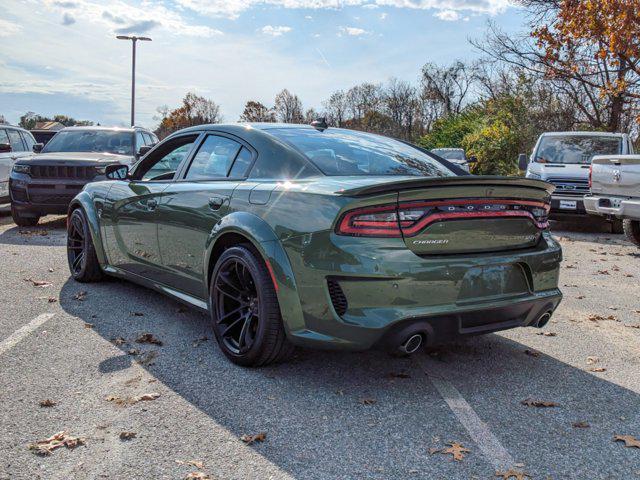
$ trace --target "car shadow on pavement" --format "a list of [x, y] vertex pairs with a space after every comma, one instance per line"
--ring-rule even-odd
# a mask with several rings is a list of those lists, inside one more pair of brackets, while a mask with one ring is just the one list
[[[0, 233], [0, 244], [15, 245], [34, 245], [38, 246], [49, 245], [53, 245], [57, 246], [64, 245], [66, 241], [66, 217], [60, 216], [49, 216], [43, 218], [36, 226], [30, 227], [19, 227], [15, 225], [1, 232]], [[4, 224], [11, 224], [11, 221]]]
[[[468, 478], [478, 475], [489, 479], [495, 472], [433, 386], [430, 376], [444, 379], [456, 388], [512, 455], [535, 478], [626, 478], [627, 472], [640, 470], [640, 455], [612, 440], [614, 436], [640, 432], [639, 396], [635, 392], [546, 355], [532, 356], [524, 353], [527, 346], [495, 334], [451, 344], [410, 358], [392, 358], [382, 352], [344, 353], [306, 350], [298, 352], [290, 362], [257, 369], [242, 368], [229, 363], [216, 345], [207, 317], [150, 290], [120, 280], [83, 285], [70, 280], [63, 286], [59, 301], [62, 308], [118, 348], [120, 353], [94, 367], [105, 376], [128, 369], [156, 353], [157, 357], [142, 365], [153, 377], [235, 436], [267, 432], [267, 440], [250, 448], [294, 478], [428, 478]], [[459, 441], [472, 450], [464, 462], [452, 462], [443, 455], [429, 455], [428, 448], [440, 448], [448, 441]], [[526, 398], [559, 403], [556, 408], [535, 408], [520, 404]], [[162, 346], [135, 343], [141, 333], [151, 333], [162, 342]], [[198, 443], [202, 456], [215, 465], [214, 451], [209, 452], [204, 441]], [[589, 428], [575, 428], [576, 421], [589, 423]], [[77, 299], [79, 291], [87, 292], [82, 301]], [[186, 410], [177, 414], [189, 422]]]

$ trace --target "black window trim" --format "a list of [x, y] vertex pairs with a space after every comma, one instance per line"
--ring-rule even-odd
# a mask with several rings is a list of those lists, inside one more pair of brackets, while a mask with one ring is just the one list
[[[256, 149], [243, 139], [235, 135], [225, 132], [217, 130], [205, 130], [201, 132], [201, 139], [195, 150], [190, 152], [190, 157], [174, 180], [176, 182], [204, 183], [208, 182], [231, 181], [246, 181], [258, 157], [258, 153]], [[230, 165], [226, 177], [215, 177], [208, 179], [187, 179], [186, 175], [191, 164], [196, 154], [209, 136], [214, 136], [225, 137], [236, 142], [247, 149], [252, 155], [251, 162], [244, 176], [240, 177], [230, 177], [228, 176], [231, 171], [236, 160], [241, 150], [239, 149]]]

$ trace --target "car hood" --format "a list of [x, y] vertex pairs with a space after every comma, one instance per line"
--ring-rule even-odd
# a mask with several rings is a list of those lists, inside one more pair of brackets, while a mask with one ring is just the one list
[[542, 180], [557, 178], [572, 178], [582, 180], [588, 179], [590, 164], [551, 164], [531, 163], [529, 170], [532, 172], [538, 174], [542, 177]]
[[120, 163], [129, 165], [133, 163], [135, 157], [128, 155], [121, 155], [108, 153], [96, 152], [53, 152], [37, 154], [27, 159], [21, 159], [16, 163], [22, 163], [36, 165], [40, 164], [45, 165], [49, 165], [56, 164], [61, 165], [80, 164], [87, 165], [85, 164], [106, 163], [104, 164]]

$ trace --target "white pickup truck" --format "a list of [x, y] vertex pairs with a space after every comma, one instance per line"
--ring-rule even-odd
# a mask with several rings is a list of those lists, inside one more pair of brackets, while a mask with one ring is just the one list
[[545, 132], [540, 136], [529, 159], [525, 154], [520, 154], [519, 165], [521, 170], [526, 170], [526, 177], [544, 180], [557, 186], [551, 198], [551, 215], [563, 214], [586, 215], [582, 198], [589, 193], [588, 176], [592, 158], [596, 155], [622, 155], [634, 153], [632, 142], [627, 134], [617, 133], [576, 131], [570, 132]]
[[586, 211], [591, 214], [604, 216], [611, 218], [623, 219], [624, 232], [630, 241], [640, 247], [640, 155], [601, 155], [593, 158], [590, 173], [590, 194], [584, 197], [584, 203]]

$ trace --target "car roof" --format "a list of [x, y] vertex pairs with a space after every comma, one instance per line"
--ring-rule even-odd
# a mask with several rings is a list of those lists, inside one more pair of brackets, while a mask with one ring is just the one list
[[564, 132], [545, 132], [540, 136], [604, 136], [602, 137], [610, 136], [621, 137], [627, 134], [616, 132], [610, 132], [588, 131], [566, 131]]
[[80, 130], [108, 131], [114, 131], [133, 132], [137, 130], [151, 131], [143, 127], [133, 126], [135, 127], [128, 127], [106, 126], [70, 126], [62, 129], [59, 131]]
[[8, 124], [0, 124], [0, 128], [6, 128], [20, 130], [27, 132], [29, 131], [27, 130], [22, 127], [14, 125]]

